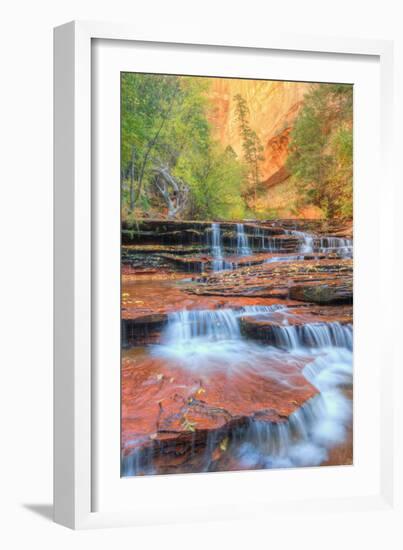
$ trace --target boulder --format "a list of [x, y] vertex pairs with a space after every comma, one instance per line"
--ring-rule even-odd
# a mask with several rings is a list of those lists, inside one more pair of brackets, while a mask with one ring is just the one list
[[352, 278], [348, 279], [327, 281], [323, 284], [312, 284], [306, 283], [299, 285], [290, 286], [289, 295], [291, 299], [322, 304], [352, 304], [353, 300], [353, 291]]

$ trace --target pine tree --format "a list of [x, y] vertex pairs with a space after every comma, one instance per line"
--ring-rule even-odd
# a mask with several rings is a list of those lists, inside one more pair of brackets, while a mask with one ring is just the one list
[[263, 151], [263, 147], [255, 131], [251, 128], [249, 118], [250, 113], [246, 102], [240, 93], [234, 97], [236, 104], [236, 115], [242, 140], [242, 145], [244, 157], [244, 160], [248, 167], [248, 172], [247, 176], [249, 184], [249, 188], [248, 192], [252, 192], [254, 200], [254, 204], [256, 204], [257, 194], [261, 181], [260, 163], [264, 160]]

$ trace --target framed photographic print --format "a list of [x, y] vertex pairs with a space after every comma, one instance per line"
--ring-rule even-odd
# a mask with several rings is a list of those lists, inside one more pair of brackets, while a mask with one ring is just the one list
[[182, 36], [146, 36], [125, 25], [70, 23], [55, 30], [55, 520], [73, 528], [259, 516], [283, 504], [297, 510], [308, 499], [319, 509], [386, 507], [392, 502], [392, 429], [387, 420], [394, 411], [388, 392], [392, 383], [393, 355], [386, 345], [386, 329], [375, 323], [373, 311], [388, 307], [384, 292], [393, 277], [381, 260], [393, 247], [385, 238], [393, 191], [380, 193], [379, 174], [388, 170], [392, 49], [389, 42], [277, 36], [223, 41], [207, 34], [201, 41]]

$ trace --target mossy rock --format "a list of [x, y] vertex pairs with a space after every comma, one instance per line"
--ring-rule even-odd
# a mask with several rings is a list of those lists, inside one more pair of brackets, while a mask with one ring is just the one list
[[291, 287], [289, 293], [290, 298], [296, 300], [323, 304], [352, 303], [353, 299], [352, 289], [352, 285], [348, 284], [341, 285], [296, 285]]

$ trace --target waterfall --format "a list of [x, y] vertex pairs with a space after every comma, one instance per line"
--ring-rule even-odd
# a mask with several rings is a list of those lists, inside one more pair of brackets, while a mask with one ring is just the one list
[[254, 229], [253, 236], [256, 241], [260, 241], [260, 245], [259, 249], [263, 251], [267, 251], [272, 252], [270, 251], [276, 250], [276, 240], [271, 237], [265, 234], [264, 230], [263, 229], [259, 227], [255, 227]]
[[264, 231], [259, 227], [255, 227], [253, 237], [258, 241], [259, 239], [261, 243], [260, 246], [261, 250], [266, 250], [266, 246], [265, 237]]
[[274, 344], [279, 347], [286, 349], [296, 349], [305, 347], [312, 348], [319, 348], [336, 347], [345, 348], [352, 350], [353, 343], [352, 336], [352, 325], [343, 325], [337, 322], [329, 323], [308, 323], [304, 325], [300, 325], [274, 326], [270, 328], [273, 335]]
[[[293, 317], [283, 305], [276, 304], [268, 306], [246, 306], [235, 309], [228, 308], [207, 310], [183, 310], [168, 314], [168, 322], [162, 336], [162, 344], [153, 346], [153, 353], [159, 355], [175, 356], [186, 361], [188, 356], [194, 356], [195, 352], [202, 356], [205, 344], [209, 356], [213, 346], [222, 347], [221, 351], [225, 354], [225, 342], [235, 342], [242, 353], [248, 346], [252, 348], [254, 344], [244, 339], [241, 333], [240, 319], [245, 317], [254, 316], [259, 320], [277, 320], [268, 325], [268, 343], [280, 350], [326, 349], [334, 347], [344, 349], [353, 350], [353, 329], [351, 324], [344, 325], [338, 322], [321, 322], [298, 325], [291, 324]], [[285, 317], [281, 325], [277, 319], [278, 312], [282, 313]], [[265, 346], [258, 344], [265, 351]]]
[[[257, 247], [252, 246], [252, 252], [255, 251], [255, 248], [260, 251], [271, 252], [279, 252], [284, 251], [284, 246], [281, 240], [266, 233], [265, 230], [260, 227], [255, 227], [253, 231], [253, 241], [260, 243]], [[285, 232], [290, 234], [293, 232]], [[248, 246], [249, 250], [251, 248]]]
[[[352, 325], [344, 326], [338, 323], [313, 323], [300, 326], [278, 326], [278, 347], [254, 343], [243, 338], [240, 329], [240, 317], [256, 315], [270, 318], [278, 310], [287, 312], [284, 305], [267, 306], [247, 306], [236, 309], [182, 311], [170, 314], [164, 334], [164, 344], [151, 346], [152, 355], [173, 359], [176, 366], [195, 370], [195, 380], [198, 373], [208, 376], [209, 369], [221, 369], [228, 377], [233, 373], [240, 377], [245, 370], [252, 369], [264, 376], [279, 380], [286, 385], [290, 383], [272, 366], [272, 360], [284, 362], [292, 361], [293, 356], [309, 360], [301, 373], [320, 392], [304, 404], [283, 421], [271, 422], [252, 417], [234, 427], [208, 432], [202, 448], [196, 445], [196, 434], [192, 434], [192, 453], [203, 453], [199, 457], [200, 471], [210, 471], [214, 466], [213, 452], [225, 435], [232, 455], [242, 468], [281, 468], [319, 465], [327, 459], [329, 450], [345, 440], [352, 414], [351, 403], [342, 391], [352, 385]], [[165, 452], [164, 443], [148, 441], [145, 448], [133, 452], [122, 459], [122, 475], [155, 474], [154, 459]]]
[[209, 341], [214, 342], [221, 340], [237, 340], [241, 338], [239, 319], [244, 316], [260, 315], [269, 314], [279, 310], [286, 309], [281, 305], [276, 304], [269, 306], [246, 306], [235, 309], [228, 308], [207, 310], [183, 310], [169, 314], [167, 328], [164, 334], [163, 340], [166, 345], [190, 344], [197, 339], [205, 339]]
[[304, 253], [312, 253], [313, 251], [313, 237], [307, 233], [303, 233], [303, 243], [301, 247], [300, 251]]
[[349, 239], [337, 237], [322, 237], [318, 239], [318, 245], [319, 251], [324, 253], [333, 252], [340, 254], [343, 258], [352, 258], [353, 250], [353, 241]]
[[281, 256], [277, 256], [269, 258], [270, 259], [265, 260], [265, 263], [286, 262], [289, 262], [300, 261], [305, 259], [305, 255], [299, 254], [297, 255]]
[[250, 315], [256, 315], [269, 314], [278, 311], [285, 311], [287, 307], [282, 304], [273, 304], [268, 306], [264, 305], [250, 305], [241, 307], [236, 310], [238, 318], [243, 317]]
[[[236, 223], [236, 236], [229, 247], [232, 250], [231, 255], [238, 256], [247, 256], [252, 255], [253, 251], [278, 252], [284, 251], [281, 240], [266, 234], [263, 229], [259, 227], [255, 227], [251, 236], [252, 245], [245, 230], [245, 226], [241, 223]], [[238, 266], [236, 261], [228, 261], [224, 258], [223, 251], [223, 244], [220, 223], [215, 222], [211, 224], [211, 232], [208, 241], [212, 258], [211, 267], [213, 271], [230, 270], [236, 269]], [[307, 244], [301, 247], [301, 252], [311, 252], [311, 246], [312, 238], [300, 232], [289, 232], [290, 234], [298, 233], [298, 236], [305, 235]], [[304, 259], [303, 255], [299, 254], [289, 258], [280, 256], [266, 261], [293, 261], [297, 259]]]
[[251, 254], [252, 252], [250, 246], [249, 248], [248, 238], [244, 230], [244, 225], [240, 223], [237, 223], [237, 254], [242, 256], [246, 256]]
[[311, 253], [315, 250], [313, 249], [314, 243], [314, 239], [312, 235], [308, 233], [300, 231], [294, 230], [290, 230], [286, 232], [293, 235], [294, 235], [300, 239], [302, 241], [300, 247], [300, 252], [303, 253]]
[[315, 235], [301, 231], [295, 230], [288, 230], [285, 232], [296, 236], [301, 240], [300, 251], [302, 253], [311, 253], [315, 252], [328, 253], [333, 252], [338, 254], [344, 258], [352, 258], [353, 241], [350, 239], [330, 236], [320, 237], [316, 237]]
[[352, 350], [353, 346], [353, 328], [351, 324], [342, 325], [340, 322], [333, 322], [331, 323], [317, 323], [302, 325], [299, 332], [302, 345], [321, 348], [333, 346]]
[[186, 344], [197, 338], [206, 338], [207, 340], [214, 341], [226, 339], [236, 339], [240, 337], [240, 328], [235, 311], [231, 309], [221, 309], [217, 310], [185, 310], [169, 314], [168, 319], [168, 326], [163, 340], [168, 344]]
[[235, 452], [244, 467], [277, 468], [312, 466], [320, 465], [327, 459], [329, 450], [344, 441], [352, 415], [351, 403], [343, 393], [343, 388], [352, 385], [352, 355], [350, 351], [336, 347], [328, 350], [326, 355], [321, 354], [304, 368], [303, 374], [320, 393], [291, 414], [286, 422], [278, 423], [251, 421], [238, 437], [239, 444]]
[[225, 268], [222, 254], [221, 241], [221, 229], [219, 223], [212, 223], [211, 228], [211, 253], [213, 257], [212, 266], [213, 271], [219, 271]]
[[[150, 412], [151, 430], [129, 432], [132, 439], [124, 449], [129, 455], [122, 457], [122, 475], [141, 475], [162, 472], [171, 459], [172, 471], [209, 471], [226, 468], [278, 468], [320, 465], [328, 459], [330, 449], [346, 440], [352, 417], [351, 405], [353, 325], [325, 321], [311, 309], [285, 300], [281, 304], [223, 307], [218, 309], [182, 310], [165, 314], [165, 310], [177, 307], [176, 293], [171, 305], [164, 308], [164, 314], [141, 323], [142, 332], [155, 331], [144, 339], [130, 358], [130, 369], [144, 368], [144, 384], [151, 392], [143, 395], [143, 387], [139, 387], [139, 411], [146, 399], [155, 392], [154, 411]], [[342, 266], [340, 259], [353, 257], [353, 241], [346, 238], [320, 235], [324, 228], [334, 230], [331, 226], [319, 226], [319, 234], [301, 231], [296, 228], [313, 229], [316, 225], [290, 222], [275, 230], [276, 225], [245, 220], [245, 224], [229, 222], [202, 222], [184, 240], [190, 249], [181, 252], [182, 265], [196, 265], [199, 271], [219, 271], [263, 263], [301, 261], [320, 254], [320, 259], [330, 253]], [[182, 303], [205, 307], [255, 301], [259, 298], [228, 298], [224, 292], [222, 297], [201, 296], [195, 301], [192, 295]], [[160, 423], [160, 414], [154, 428], [154, 415], [163, 400], [166, 419], [172, 415], [172, 425]], [[190, 427], [177, 419], [194, 410], [195, 422]], [[228, 288], [236, 287], [238, 279], [228, 272]], [[134, 319], [131, 325], [124, 321], [124, 330], [137, 325]], [[247, 277], [249, 269], [242, 269], [241, 278]], [[219, 451], [224, 437], [224, 455]], [[255, 251], [266, 253], [250, 257]], [[271, 272], [263, 267], [264, 275]], [[220, 274], [211, 279], [222, 279]], [[187, 280], [186, 288], [193, 284]]]

